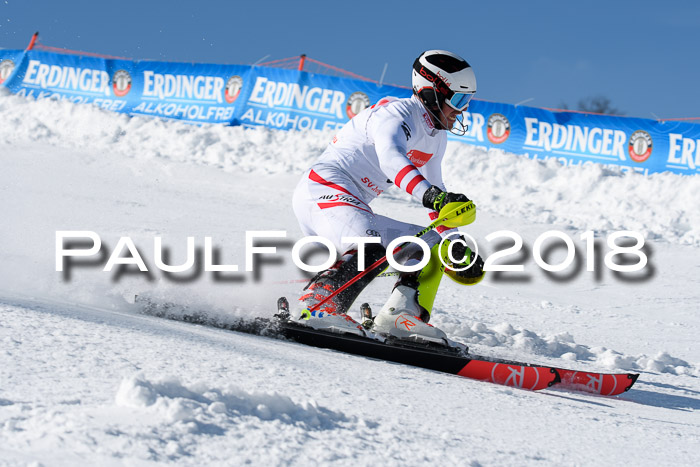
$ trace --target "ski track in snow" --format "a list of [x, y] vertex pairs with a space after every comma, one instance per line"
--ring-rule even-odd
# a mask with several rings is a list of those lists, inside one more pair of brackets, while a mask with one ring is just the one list
[[[96, 108], [55, 101], [32, 101], [9, 95], [0, 87], [0, 112], [6, 117], [0, 132], [3, 170], [0, 176], [0, 207], [5, 220], [0, 243], [0, 463], [51, 465], [149, 463], [301, 464], [334, 462], [349, 465], [411, 465], [429, 463], [488, 465], [628, 463], [693, 465], [700, 461], [700, 398], [698, 336], [700, 217], [700, 178], [661, 173], [647, 177], [600, 166], [569, 167], [450, 142], [444, 168], [447, 186], [475, 198], [480, 214], [469, 232], [481, 241], [490, 232], [506, 229], [518, 232], [530, 248], [536, 237], [550, 228], [565, 231], [576, 242], [583, 231], [594, 230], [600, 239], [618, 230], [637, 230], [645, 236], [650, 257], [649, 277], [626, 280], [604, 271], [593, 274], [574, 270], [567, 281], [546, 276], [525, 258], [526, 273], [515, 280], [492, 277], [469, 290], [444, 280], [432, 322], [479, 353], [581, 369], [637, 371], [643, 373], [632, 391], [615, 399], [554, 391], [532, 393], [286, 343], [138, 315], [131, 303], [136, 293], [205, 310], [214, 321], [268, 315], [277, 296], [299, 293], [301, 275], [287, 258], [265, 264], [253, 279], [243, 273], [222, 279], [203, 274], [180, 281], [151, 268], [152, 274], [109, 274], [96, 265], [75, 267], [68, 278], [54, 271], [55, 230], [95, 230], [112, 249], [120, 236], [130, 236], [152, 266], [154, 235], [172, 247], [173, 265], [184, 260], [183, 238], [213, 236], [225, 263], [244, 264], [244, 230], [287, 230], [289, 242], [276, 243], [286, 254], [299, 232], [288, 202], [298, 176], [321, 153], [332, 134], [193, 125], [106, 113]], [[400, 212], [418, 225], [426, 221], [423, 209], [398, 190], [391, 190], [377, 202], [377, 212]], [[379, 278], [359, 298], [379, 307], [393, 281]]]
[[[344, 355], [329, 356], [329, 351], [103, 309], [54, 303], [42, 303], [24, 299], [2, 307], [2, 329], [11, 332], [12, 338], [2, 337], [8, 364], [0, 372], [5, 381], [21, 376], [3, 395], [0, 429], [6, 441], [2, 449], [6, 459], [65, 465], [90, 461], [100, 463], [123, 460], [164, 463], [295, 464], [337, 462], [348, 465], [375, 465], [378, 458], [390, 465], [438, 462], [483, 464], [566, 463], [588, 464], [597, 461], [601, 449], [608, 463], [686, 463], [699, 436], [693, 412], [700, 408], [695, 391], [648, 380], [633, 392], [614, 399], [551, 391], [547, 394], [507, 388], [383, 362], [368, 365], [365, 359]], [[646, 419], [660, 417], [659, 408], [673, 411], [664, 417], [664, 429], [660, 433]], [[22, 370], [23, 354], [34, 354], [31, 373]]]

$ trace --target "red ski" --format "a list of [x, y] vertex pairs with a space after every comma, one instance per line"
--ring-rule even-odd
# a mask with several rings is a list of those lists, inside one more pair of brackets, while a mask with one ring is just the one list
[[457, 374], [468, 378], [480, 380], [522, 389], [535, 390], [545, 389], [559, 383], [560, 376], [555, 368], [548, 367], [515, 363], [504, 363], [473, 359], [472, 358]]
[[557, 368], [561, 380], [556, 387], [570, 390], [586, 392], [606, 396], [613, 396], [621, 394], [629, 390], [636, 381], [640, 374], [622, 373], [600, 373], [561, 369]]

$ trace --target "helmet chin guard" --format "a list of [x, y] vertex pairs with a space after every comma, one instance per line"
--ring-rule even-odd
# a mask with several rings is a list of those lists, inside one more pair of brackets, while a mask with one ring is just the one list
[[426, 109], [431, 115], [436, 127], [460, 136], [467, 132], [468, 126], [464, 124], [463, 114], [459, 115], [451, 128], [446, 128], [442, 122], [447, 120], [442, 109], [444, 104], [455, 110], [464, 112], [476, 91], [476, 80], [473, 70], [467, 62], [456, 54], [442, 50], [429, 50], [421, 54], [415, 61], [413, 65], [412, 85], [414, 93], [421, 101]]
[[454, 134], [458, 136], [463, 136], [467, 133], [468, 129], [468, 125], [464, 123], [464, 114], [462, 113], [457, 116], [457, 117], [451, 129], [447, 130]]
[[463, 123], [464, 113], [459, 114], [451, 128], [448, 128], [442, 123], [443, 119], [447, 122], [447, 118], [442, 110], [442, 106], [435, 103], [439, 100], [437, 99], [436, 92], [433, 88], [425, 88], [417, 96], [422, 102], [424, 106], [431, 116], [435, 128], [442, 130], [446, 130], [458, 136], [462, 136], [466, 134], [469, 126]]

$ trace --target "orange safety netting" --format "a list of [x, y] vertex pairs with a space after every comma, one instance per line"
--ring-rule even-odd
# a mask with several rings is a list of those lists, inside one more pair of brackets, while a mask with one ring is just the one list
[[82, 51], [77, 51], [63, 48], [48, 46], [36, 40], [33, 44], [32, 50], [37, 50], [56, 53], [60, 53], [78, 55], [95, 57], [100, 58], [112, 59], [131, 60], [130, 58], [101, 54], [94, 53]]
[[[302, 54], [303, 55], [253, 64], [253, 66], [259, 66], [280, 68], [287, 69], [295, 69], [308, 72], [340, 77], [356, 79], [379, 84], [383, 84], [377, 81], [338, 67], [321, 62]], [[74, 50], [63, 48], [48, 46], [38, 41], [38, 33], [34, 33], [27, 50], [33, 49], [51, 52], [72, 54], [102, 58], [113, 59], [131, 60], [133, 59], [122, 57]], [[686, 118], [674, 118], [658, 119], [658, 121], [700, 121], [700, 117], [690, 117]], [[588, 112], [567, 109], [544, 109], [559, 112], [585, 113], [592, 114]], [[403, 87], [410, 89], [404, 86], [393, 85], [399, 87]]]
[[297, 69], [308, 72], [357, 79], [372, 82], [376, 81], [352, 72], [316, 60], [305, 55], [292, 57], [265, 62], [257, 64], [259, 66], [273, 67], [289, 69]]

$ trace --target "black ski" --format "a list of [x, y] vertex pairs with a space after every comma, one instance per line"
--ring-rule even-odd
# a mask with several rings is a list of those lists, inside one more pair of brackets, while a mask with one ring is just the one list
[[179, 305], [155, 302], [148, 299], [137, 297], [136, 302], [145, 314], [256, 335], [288, 339], [301, 344], [328, 349], [379, 360], [408, 365], [493, 383], [531, 390], [545, 389], [553, 386], [605, 395], [616, 395], [631, 389], [639, 374], [610, 374], [579, 372], [547, 366], [468, 354], [458, 348], [394, 339], [379, 340], [346, 333], [341, 334], [315, 329], [292, 321], [282, 312], [271, 319], [259, 318], [252, 320], [237, 319], [224, 322], [214, 319], [202, 312], [195, 312]]

